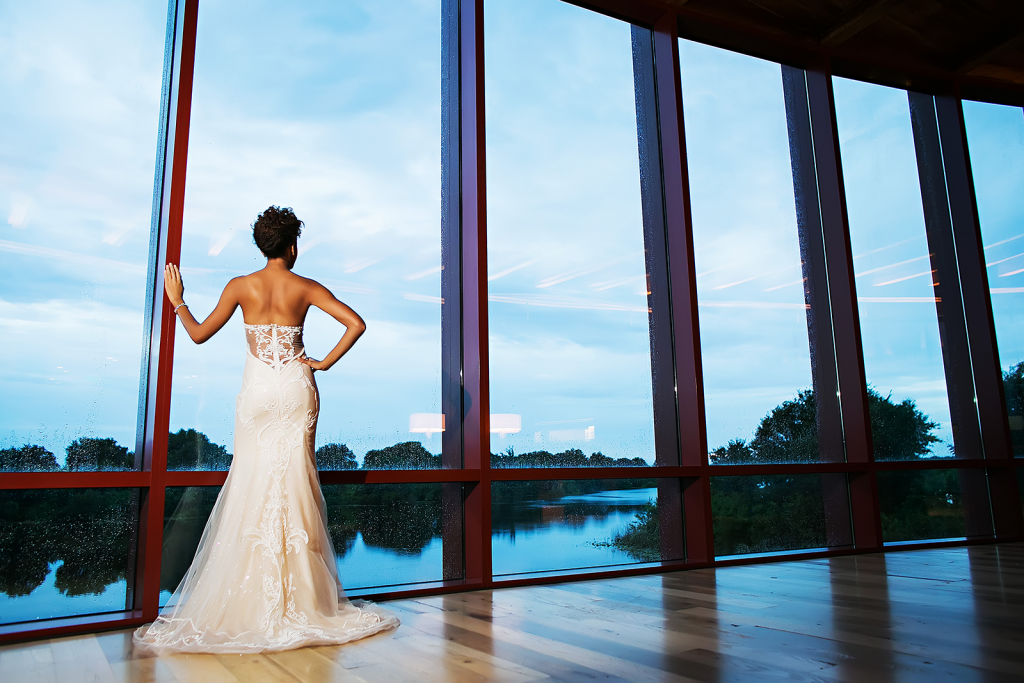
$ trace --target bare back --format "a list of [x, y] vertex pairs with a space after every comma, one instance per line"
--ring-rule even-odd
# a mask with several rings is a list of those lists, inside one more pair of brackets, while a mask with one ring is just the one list
[[225, 288], [214, 311], [200, 324], [183, 303], [184, 286], [177, 266], [169, 263], [165, 269], [165, 289], [184, 327], [194, 342], [203, 343], [223, 327], [238, 307], [242, 308], [244, 322], [248, 325], [273, 325], [302, 328], [309, 306], [315, 306], [330, 315], [347, 328], [346, 332], [338, 343], [321, 362], [304, 357], [303, 362], [315, 370], [326, 370], [342, 357], [365, 330], [365, 323], [352, 309], [337, 299], [327, 288], [313, 280], [299, 276], [291, 272], [297, 252], [293, 244], [289, 259], [271, 258], [264, 269], [245, 276], [232, 279]]
[[236, 289], [235, 295], [242, 310], [244, 322], [251, 325], [277, 324], [277, 325], [301, 327], [314, 297], [314, 290], [322, 287], [316, 282], [297, 275], [287, 270], [266, 268], [251, 274], [234, 279], [228, 286]]

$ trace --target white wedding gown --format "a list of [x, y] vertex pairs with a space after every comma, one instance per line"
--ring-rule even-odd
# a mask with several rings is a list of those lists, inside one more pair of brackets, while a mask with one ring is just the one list
[[393, 614], [371, 603], [352, 603], [345, 596], [337, 575], [334, 550], [326, 525], [325, 506], [318, 479], [313, 447], [320, 400], [311, 369], [296, 360], [303, 356], [302, 328], [273, 325], [245, 325], [248, 347], [241, 392], [237, 395], [233, 462], [204, 531], [191, 566], [161, 616], [151, 625], [136, 630], [135, 646], [161, 654], [175, 652], [214, 653], [249, 653], [286, 650], [311, 645], [339, 644], [365, 637], [400, 624]]

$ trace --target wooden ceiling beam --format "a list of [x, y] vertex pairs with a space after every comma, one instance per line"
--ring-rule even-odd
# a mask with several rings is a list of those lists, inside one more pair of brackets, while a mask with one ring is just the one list
[[991, 37], [984, 46], [975, 50], [971, 53], [963, 56], [953, 65], [952, 69], [955, 73], [963, 75], [987, 63], [1002, 53], [1024, 42], [1024, 27], [1018, 25], [1009, 30], [1005, 30]]
[[886, 15], [905, 0], [861, 0], [839, 18], [834, 24], [822, 31], [821, 44], [825, 46], [834, 47], [844, 42]]

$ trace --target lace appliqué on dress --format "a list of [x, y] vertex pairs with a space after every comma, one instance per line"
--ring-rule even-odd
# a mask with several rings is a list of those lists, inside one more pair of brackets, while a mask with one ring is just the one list
[[244, 324], [250, 352], [258, 359], [276, 370], [280, 371], [288, 363], [304, 355], [304, 349], [302, 337], [302, 327], [284, 326], [274, 324], [266, 325], [254, 325]]

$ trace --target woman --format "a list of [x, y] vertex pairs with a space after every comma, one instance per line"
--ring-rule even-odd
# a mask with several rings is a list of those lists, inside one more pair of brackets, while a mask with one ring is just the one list
[[[325, 507], [318, 480], [314, 452], [319, 396], [312, 372], [329, 370], [353, 345], [366, 328], [361, 318], [320, 284], [291, 272], [297, 257], [297, 241], [303, 224], [289, 208], [269, 207], [253, 224], [254, 241], [268, 261], [264, 269], [229, 281], [214, 311], [200, 324], [183, 301], [184, 286], [177, 267], [169, 263], [165, 269], [165, 291], [190, 338], [202, 344], [220, 330], [240, 305], [245, 323], [247, 350], [241, 392], [237, 395], [233, 463], [208, 521], [192, 564], [172, 598], [170, 612], [135, 633], [135, 645], [159, 654], [175, 652], [245, 653], [286, 650], [303, 646], [349, 642], [399, 625], [396, 616], [372, 604], [348, 602], [338, 581], [333, 546], [326, 527]], [[343, 337], [323, 360], [314, 360], [303, 353], [302, 326], [310, 305], [322, 309], [347, 327]]]

